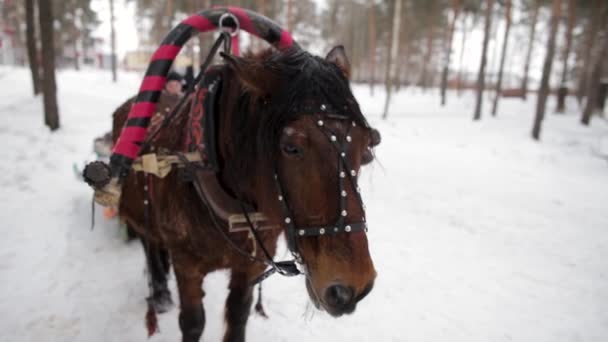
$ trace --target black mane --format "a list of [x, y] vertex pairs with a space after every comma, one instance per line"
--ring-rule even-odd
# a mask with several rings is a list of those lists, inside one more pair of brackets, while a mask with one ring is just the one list
[[[341, 115], [367, 128], [367, 121], [361, 112], [358, 104], [353, 95], [348, 81], [341, 70], [336, 65], [302, 50], [291, 49], [283, 52], [268, 50], [250, 58], [256, 58], [272, 76], [278, 78], [280, 86], [267, 96], [259, 96], [237, 83], [235, 72], [226, 66], [225, 78], [230, 84], [225, 83], [224, 87], [238, 87], [240, 96], [235, 106], [227, 113], [230, 117], [229, 129], [232, 148], [227, 153], [224, 160], [225, 167], [232, 170], [238, 179], [253, 178], [252, 173], [261, 165], [274, 168], [276, 164], [279, 142], [283, 128], [288, 124], [302, 116], [317, 113], [322, 114], [320, 107], [323, 103], [328, 109], [324, 113]], [[224, 105], [236, 99], [224, 99]]]

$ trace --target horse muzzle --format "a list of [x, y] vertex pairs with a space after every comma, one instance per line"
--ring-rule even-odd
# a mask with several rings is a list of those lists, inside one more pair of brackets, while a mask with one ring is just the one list
[[335, 283], [327, 286], [318, 296], [311, 282], [307, 277], [306, 281], [306, 285], [309, 296], [317, 309], [324, 310], [332, 316], [335, 317], [339, 317], [345, 314], [350, 314], [354, 312], [359, 301], [360, 301], [371, 292], [374, 282], [369, 283], [364, 290], [357, 294], [353, 288], [340, 283]]

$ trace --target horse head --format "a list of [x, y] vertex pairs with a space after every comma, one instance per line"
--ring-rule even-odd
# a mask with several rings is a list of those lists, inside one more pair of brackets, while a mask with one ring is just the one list
[[331, 50], [325, 58], [316, 57], [300, 49], [290, 49], [283, 51], [267, 50], [255, 55], [240, 57], [224, 55], [227, 66], [219, 109], [227, 115], [220, 125], [220, 154], [224, 184], [233, 184], [233, 192], [240, 192], [243, 198], [275, 223], [284, 227], [290, 250], [305, 268], [307, 290], [313, 303], [335, 317], [353, 312], [357, 303], [371, 291], [376, 274], [369, 251], [364, 207], [357, 184], [360, 167], [373, 159], [371, 148], [379, 142], [379, 134], [368, 125], [349, 86], [350, 66], [343, 48], [339, 46]]

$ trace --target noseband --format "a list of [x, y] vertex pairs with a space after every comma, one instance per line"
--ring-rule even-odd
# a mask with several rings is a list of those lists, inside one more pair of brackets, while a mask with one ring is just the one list
[[[357, 183], [357, 171], [351, 167], [347, 157], [348, 148], [352, 140], [350, 133], [351, 129], [356, 126], [356, 122], [351, 119], [343, 139], [339, 139], [337, 134], [325, 125], [324, 118], [348, 121], [348, 117], [331, 113], [335, 112], [330, 110], [326, 104], [322, 104], [317, 107], [321, 112], [314, 113], [317, 127], [330, 142], [338, 158], [337, 178], [338, 182], [338, 213], [336, 222], [326, 224], [321, 226], [297, 227], [294, 221], [294, 216], [291, 210], [275, 165], [274, 177], [278, 195], [278, 200], [283, 214], [286, 230], [287, 246], [298, 262], [302, 262], [301, 255], [297, 244], [298, 237], [305, 237], [331, 235], [342, 233], [350, 233], [362, 231], [367, 231], [364, 206]], [[354, 219], [347, 223], [349, 216], [347, 209], [347, 199], [349, 195], [355, 196], [362, 213], [360, 221]], [[315, 108], [305, 107], [302, 112], [309, 112]], [[350, 185], [349, 191], [345, 184], [348, 177]]]

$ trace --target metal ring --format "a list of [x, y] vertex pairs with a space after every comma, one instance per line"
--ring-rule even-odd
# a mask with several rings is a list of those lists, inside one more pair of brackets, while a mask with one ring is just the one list
[[[232, 13], [228, 12], [226, 12], [220, 16], [218, 23], [218, 27], [220, 31], [230, 32], [230, 35], [233, 37], [237, 36], [240, 30], [240, 23], [236, 17]], [[236, 27], [234, 29], [230, 27], [226, 27], [223, 25], [223, 21], [228, 18], [232, 18], [232, 19], [235, 23]], [[232, 31], [231, 33], [229, 30], [230, 28]]]

